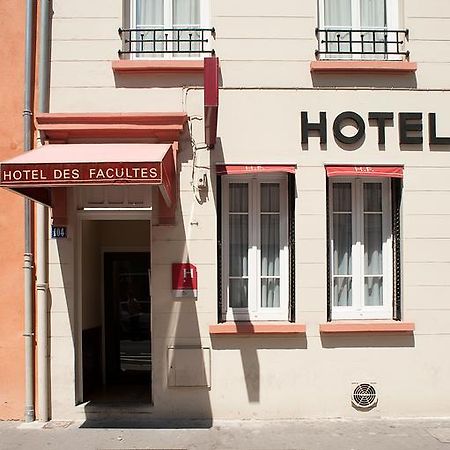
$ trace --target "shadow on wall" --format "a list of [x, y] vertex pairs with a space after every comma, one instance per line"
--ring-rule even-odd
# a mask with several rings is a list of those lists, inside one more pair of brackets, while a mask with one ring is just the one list
[[[212, 348], [215, 350], [239, 350], [247, 394], [248, 401], [251, 403], [259, 403], [261, 392], [261, 371], [258, 354], [259, 350], [290, 350], [307, 349], [307, 339], [305, 335], [276, 337], [272, 337], [265, 335], [260, 336], [254, 335], [235, 335], [237, 336], [228, 335], [222, 336], [212, 336]], [[279, 372], [279, 367], [270, 367], [266, 372], [275, 371]]]
[[413, 89], [417, 88], [417, 79], [415, 73], [397, 74], [362, 73], [358, 74], [316, 73], [312, 72], [311, 74], [312, 82], [314, 87], [333, 88], [351, 87], [362, 88], [400, 88]]
[[[84, 407], [86, 418], [82, 428], [208, 428], [212, 426], [212, 412], [210, 399], [211, 373], [209, 336], [203, 340], [199, 321], [198, 302], [211, 302], [210, 296], [202, 297], [202, 288], [208, 277], [209, 264], [203, 266], [196, 261], [191, 261], [187, 241], [198, 239], [196, 228], [193, 218], [198, 204], [192, 193], [191, 202], [185, 190], [184, 194], [183, 211], [178, 198], [175, 225], [152, 225], [152, 235], [151, 250], [152, 256], [151, 271], [152, 275], [151, 288], [152, 398], [153, 404], [141, 402], [128, 405], [120, 401], [113, 404], [86, 404]], [[197, 266], [200, 286], [198, 300], [191, 298], [176, 299], [172, 294], [172, 263], [192, 263]], [[182, 161], [192, 160], [193, 154], [189, 139], [185, 139], [180, 145], [179, 170]]]
[[[239, 350], [248, 401], [251, 403], [259, 403], [261, 396], [261, 373], [260, 360], [258, 354], [259, 350], [294, 350], [307, 348], [307, 340], [306, 335], [285, 336], [251, 335], [240, 334], [242, 335], [215, 335], [211, 336], [213, 350]], [[226, 160], [223, 151], [222, 140], [218, 138], [214, 149], [211, 155], [211, 178], [212, 190], [216, 207], [219, 211], [221, 200], [218, 196], [220, 193], [217, 182], [214, 165], [222, 163]], [[218, 323], [222, 320], [220, 310], [217, 317]], [[278, 367], [272, 367], [267, 370], [279, 371]], [[218, 283], [222, 282], [218, 271]], [[243, 160], [235, 162], [245, 163], [245, 156]], [[236, 322], [237, 328], [239, 331], [239, 322]], [[217, 230], [220, 234], [220, 225]], [[245, 328], [248, 332], [248, 323]], [[221, 270], [219, 264], [217, 270]]]
[[[202, 87], [204, 83], [203, 80], [203, 72], [197, 73], [150, 73], [125, 73], [115, 72], [114, 75], [115, 83], [115, 87], [120, 88], [165, 88], [185, 86], [194, 87]], [[180, 81], [181, 78], [182, 84]]]
[[[74, 236], [69, 235], [67, 239], [50, 239], [50, 246], [54, 245], [54, 252], [58, 254], [59, 263], [52, 262], [49, 256], [49, 268], [54, 265], [55, 271], [49, 270], [49, 286], [56, 281], [57, 285], [52, 288], [49, 287], [47, 297], [49, 314], [48, 331], [48, 344], [49, 396], [48, 400], [49, 410], [49, 417], [52, 418], [52, 404], [59, 399], [52, 397], [52, 386], [53, 374], [51, 361], [60, 366], [62, 362], [70, 364], [67, 360], [67, 355], [65, 351], [64, 345], [70, 345], [73, 349], [73, 353], [74, 361], [76, 361], [76, 355], [75, 344], [78, 340], [77, 327], [77, 318], [74, 279], [75, 262], [73, 248]], [[54, 323], [64, 324], [62, 317], [66, 314], [55, 308], [54, 294], [59, 297], [63, 297], [65, 301], [67, 310], [67, 314], [70, 326], [70, 336], [67, 336], [64, 328], [53, 330], [51, 326], [52, 321], [50, 319], [53, 315]], [[61, 270], [61, 276], [62, 286], [58, 282], [58, 277], [52, 281], [50, 277], [52, 272], [56, 272], [57, 270]], [[55, 390], [62, 389], [62, 386], [57, 386], [53, 382]], [[61, 343], [55, 349], [52, 344], [55, 342]], [[75, 390], [77, 386], [73, 385], [72, 389]], [[74, 365], [74, 371], [76, 374], [76, 365]]]
[[324, 348], [386, 348], [415, 347], [415, 338], [413, 333], [359, 333], [355, 334], [351, 333], [345, 334], [340, 335], [326, 334], [321, 334], [321, 343]]

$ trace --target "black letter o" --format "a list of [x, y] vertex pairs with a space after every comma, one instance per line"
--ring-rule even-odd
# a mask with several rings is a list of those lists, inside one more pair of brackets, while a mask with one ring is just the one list
[[[356, 144], [364, 136], [365, 132], [365, 125], [364, 121], [361, 116], [355, 113], [350, 111], [346, 111], [338, 115], [335, 120], [333, 124], [333, 131], [335, 139], [344, 144]], [[342, 128], [341, 123], [346, 120], [352, 120], [356, 125], [357, 131], [354, 136], [347, 136], [342, 133], [341, 128]]]

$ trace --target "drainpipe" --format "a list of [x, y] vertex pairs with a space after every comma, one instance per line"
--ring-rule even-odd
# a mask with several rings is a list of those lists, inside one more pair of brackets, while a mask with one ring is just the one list
[[[24, 226], [24, 260], [23, 264], [24, 274], [24, 315], [25, 365], [25, 397], [24, 418], [25, 422], [33, 422], [35, 419], [35, 391], [34, 387], [35, 379], [34, 346], [34, 307], [33, 303], [34, 297], [33, 254], [33, 219], [34, 209], [33, 204], [29, 199], [25, 199]], [[24, 126], [24, 152], [28, 151], [32, 149], [33, 139], [33, 116], [32, 108], [34, 85], [33, 68], [34, 46], [34, 28], [35, 16], [33, 0], [26, 0], [25, 46], [25, 57], [24, 96], [23, 124]]]
[[[41, 204], [36, 204], [36, 242], [37, 264], [36, 279], [38, 315], [37, 319], [38, 339], [37, 363], [38, 371], [38, 419], [45, 422], [49, 420], [49, 349], [48, 322], [49, 318], [48, 297], [48, 213], [48, 208]], [[41, 0], [40, 5], [39, 44], [39, 57], [38, 64], [39, 68], [38, 105], [38, 111], [42, 113], [49, 111], [49, 95], [50, 61], [49, 57], [50, 47], [49, 25], [50, 15], [50, 0]], [[44, 143], [41, 136], [39, 137], [40, 143]]]

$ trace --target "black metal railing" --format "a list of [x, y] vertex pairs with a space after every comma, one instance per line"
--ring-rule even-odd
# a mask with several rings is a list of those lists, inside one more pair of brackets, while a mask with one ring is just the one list
[[316, 33], [318, 44], [318, 50], [316, 50], [316, 56], [319, 60], [321, 55], [326, 58], [336, 58], [336, 55], [347, 56], [358, 55], [365, 57], [376, 59], [388, 59], [395, 56], [409, 59], [409, 51], [405, 50], [405, 43], [408, 39], [409, 30], [369, 29], [355, 29], [327, 28], [321, 29], [317, 28]]
[[209, 37], [214, 37], [216, 29], [212, 28], [180, 27], [176, 28], [146, 27], [137, 27], [139, 28], [125, 29], [119, 28], [118, 32], [122, 40], [122, 49], [118, 51], [119, 57], [123, 54], [133, 54], [139, 56], [156, 56], [172, 55], [174, 56], [179, 55], [198, 56], [201, 54], [214, 54], [214, 51], [209, 44]]

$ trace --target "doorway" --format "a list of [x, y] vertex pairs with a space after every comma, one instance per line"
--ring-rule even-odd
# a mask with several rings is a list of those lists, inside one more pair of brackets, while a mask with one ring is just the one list
[[151, 269], [151, 225], [149, 220], [84, 220], [82, 224], [82, 244], [80, 261], [82, 314], [82, 401], [89, 401], [100, 405], [151, 404], [152, 376], [151, 339], [151, 296], [150, 291]]
[[142, 252], [104, 252], [104, 295], [105, 339], [105, 377], [106, 385], [119, 387], [126, 385], [128, 391], [131, 386], [136, 387], [136, 399], [140, 399], [145, 392], [138, 386], [146, 388], [150, 387], [151, 375], [151, 343], [150, 324], [151, 304], [149, 284], [150, 280], [150, 254]]

